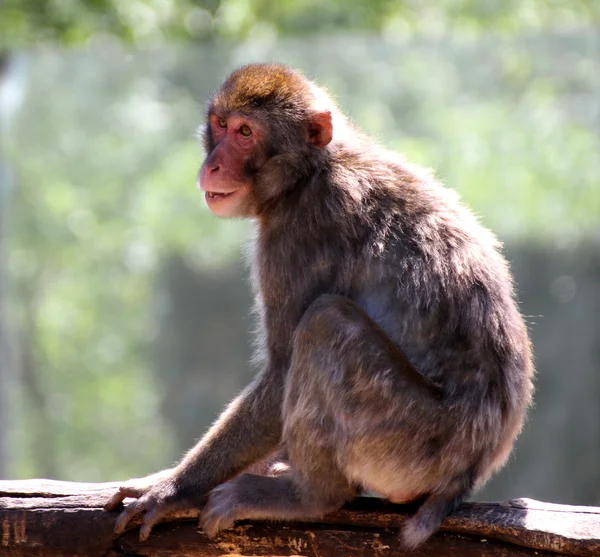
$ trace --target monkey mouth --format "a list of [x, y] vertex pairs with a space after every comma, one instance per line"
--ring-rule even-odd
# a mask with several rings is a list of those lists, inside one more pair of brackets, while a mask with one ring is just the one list
[[232, 195], [236, 192], [235, 191], [229, 192], [214, 192], [206, 191], [205, 195], [207, 199], [223, 199]]

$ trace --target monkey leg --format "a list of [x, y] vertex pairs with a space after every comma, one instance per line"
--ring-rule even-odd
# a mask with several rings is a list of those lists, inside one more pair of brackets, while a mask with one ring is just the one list
[[208, 502], [201, 514], [200, 525], [209, 537], [214, 537], [219, 531], [232, 527], [235, 521], [242, 519], [264, 519], [287, 520], [317, 518], [340, 507], [344, 502], [356, 496], [356, 488], [349, 485], [341, 475], [332, 480], [326, 491], [319, 491], [319, 485], [310, 483], [310, 479], [303, 478], [292, 469], [281, 476], [262, 476], [245, 473], [232, 480], [222, 484], [210, 492]]
[[[375, 491], [395, 502], [407, 502], [424, 496], [424, 501], [417, 514], [406, 523], [402, 535], [405, 546], [415, 547], [437, 530], [443, 519], [472, 488], [479, 455], [470, 438], [460, 436], [460, 413], [445, 402], [443, 393], [415, 369], [401, 351], [377, 324], [355, 302], [341, 296], [325, 295], [314, 302], [305, 313], [296, 331], [290, 372], [286, 387], [283, 412], [283, 441], [288, 450], [291, 466], [300, 477], [310, 479], [310, 485], [329, 494], [335, 487], [327, 487], [332, 475], [345, 478], [337, 484]], [[340, 490], [341, 498], [348, 493]]]
[[283, 443], [289, 455], [290, 470], [279, 477], [263, 477], [251, 474], [244, 474], [213, 489], [200, 521], [207, 534], [212, 536], [241, 518], [293, 520], [320, 516], [339, 507], [362, 489], [374, 490], [394, 501], [403, 502], [426, 496], [418, 514], [406, 523], [403, 533], [404, 544], [413, 548], [432, 534], [455, 503], [472, 485], [468, 461], [461, 455], [449, 463], [443, 458], [444, 440], [451, 442], [454, 423], [443, 404], [441, 393], [413, 368], [402, 353], [360, 307], [347, 298], [327, 295], [321, 297], [307, 309], [296, 331], [282, 410], [283, 424]]

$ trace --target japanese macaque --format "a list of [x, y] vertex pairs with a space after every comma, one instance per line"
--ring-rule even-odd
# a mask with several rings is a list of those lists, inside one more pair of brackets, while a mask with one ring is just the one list
[[[210, 537], [241, 519], [294, 520], [321, 517], [368, 489], [394, 502], [422, 501], [417, 513], [404, 524], [400, 538], [407, 549], [418, 546], [437, 530], [446, 515], [506, 462], [532, 397], [532, 359], [527, 330], [515, 300], [511, 276], [494, 235], [483, 227], [455, 195], [429, 173], [379, 146], [353, 126], [320, 87], [283, 65], [259, 64], [243, 67], [232, 73], [209, 101], [203, 137], [207, 155], [198, 178], [209, 209], [219, 217], [251, 217], [256, 227], [251, 266], [259, 324], [257, 360], [261, 366], [254, 380], [226, 409], [213, 426], [175, 468], [122, 485], [105, 507], [114, 510], [127, 496], [132, 498], [117, 520], [116, 531], [123, 532], [132, 517], [145, 512], [140, 535], [144, 540], [158, 521], [172, 511], [202, 506], [200, 525]], [[248, 468], [281, 447], [289, 460], [277, 475], [249, 474]]]

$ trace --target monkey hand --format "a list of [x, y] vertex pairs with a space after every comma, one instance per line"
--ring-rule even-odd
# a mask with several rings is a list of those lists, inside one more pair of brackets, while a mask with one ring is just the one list
[[139, 537], [141, 541], [147, 540], [154, 526], [167, 515], [173, 512], [198, 508], [199, 504], [188, 497], [192, 489], [183, 488], [177, 480], [174, 469], [168, 469], [146, 477], [129, 480], [119, 487], [106, 504], [104, 508], [109, 511], [115, 510], [126, 498], [135, 498], [136, 500], [129, 503], [117, 518], [114, 530], [115, 534], [120, 534], [124, 532], [129, 522], [140, 513], [145, 513], [143, 519]]

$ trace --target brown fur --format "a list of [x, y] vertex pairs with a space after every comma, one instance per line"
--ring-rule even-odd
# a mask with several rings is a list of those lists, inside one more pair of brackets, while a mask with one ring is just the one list
[[[443, 187], [429, 173], [376, 145], [347, 122], [323, 91], [292, 70], [278, 65], [252, 65], [235, 71], [211, 100], [208, 114], [243, 114], [259, 123], [261, 164], [245, 161], [257, 231], [251, 257], [259, 325], [257, 359], [261, 368], [255, 380], [227, 409], [212, 428], [174, 471], [151, 486], [133, 483], [120, 489], [107, 506], [113, 509], [126, 495], [139, 498], [122, 513], [117, 529], [122, 530], [133, 515], [148, 510], [142, 536], [170, 509], [201, 504], [210, 494], [200, 522], [211, 536], [242, 518], [292, 519], [321, 515], [338, 507], [366, 488], [398, 502], [423, 498], [419, 512], [405, 525], [402, 535], [405, 546], [414, 548], [433, 533], [450, 510], [474, 488], [482, 484], [506, 461], [532, 396], [532, 362], [527, 331], [515, 301], [510, 273], [494, 236], [483, 228], [452, 192]], [[288, 451], [290, 469], [272, 478], [240, 472], [281, 445]], [[333, 141], [319, 148], [306, 139], [318, 110], [322, 122], [333, 122]], [[204, 139], [209, 152], [216, 145], [208, 127]]]

